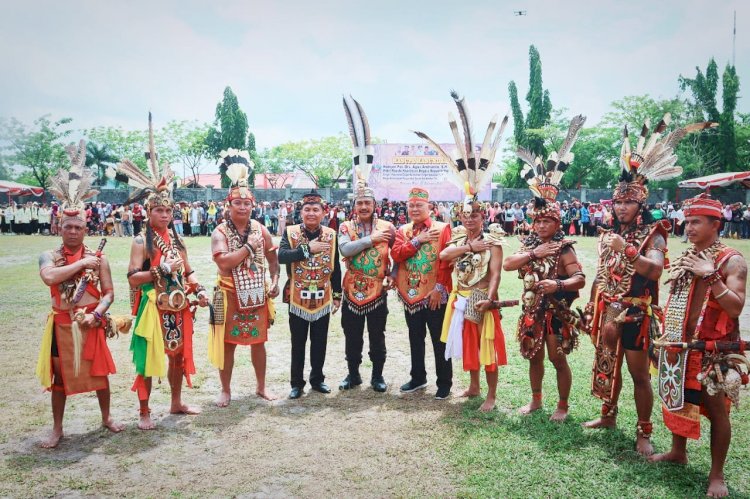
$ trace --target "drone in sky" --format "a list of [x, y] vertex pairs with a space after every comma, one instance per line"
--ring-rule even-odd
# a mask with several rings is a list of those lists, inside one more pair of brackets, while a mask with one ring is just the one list
[[513, 11], [514, 15], [517, 16], [525, 16], [527, 15], [527, 11], [525, 10], [516, 10], [518, 11]]

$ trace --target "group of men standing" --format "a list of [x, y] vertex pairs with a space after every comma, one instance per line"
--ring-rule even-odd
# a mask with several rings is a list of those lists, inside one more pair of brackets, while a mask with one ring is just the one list
[[[499, 367], [508, 363], [499, 309], [514, 303], [497, 300], [502, 268], [517, 272], [524, 283], [517, 332], [522, 356], [529, 360], [531, 402], [519, 410], [525, 415], [541, 408], [545, 352], [557, 374], [558, 402], [550, 420], [566, 420], [572, 376], [566, 357], [577, 346], [579, 333], [590, 333], [595, 349], [591, 390], [603, 403], [600, 418], [585, 424], [586, 428], [615, 427], [624, 359], [632, 378], [637, 415], [636, 450], [655, 461], [686, 462], [686, 438], [697, 438], [701, 411], [711, 419], [712, 468], [709, 478], [709, 495], [727, 494], [722, 472], [730, 438], [729, 401], [737, 401], [727, 371], [747, 381], [738, 359], [723, 354], [728, 350], [742, 351], [737, 318], [745, 302], [746, 263], [740, 254], [719, 242], [721, 204], [704, 195], [685, 203], [686, 234], [693, 245], [673, 263], [669, 299], [663, 309], [658, 306], [658, 284], [666, 263], [666, 226], [649, 218], [647, 180], [660, 179], [677, 171], [670, 156], [676, 142], [660, 123], [647, 143], [645, 133], [633, 152], [626, 136], [621, 155], [622, 175], [613, 195], [615, 227], [599, 235], [599, 259], [590, 300], [584, 311], [574, 312], [572, 305], [586, 278], [572, 245], [561, 229], [558, 183], [574, 156], [569, 152], [586, 118], [574, 117], [562, 148], [544, 161], [521, 149], [517, 155], [527, 164], [521, 172], [534, 194], [533, 229], [517, 252], [503, 260], [503, 229], [495, 223], [483, 231], [485, 205], [476, 195], [493, 170], [480, 167], [495, 151], [488, 144], [497, 120], [491, 121], [481, 153], [465, 148], [457, 161], [424, 135], [464, 181], [465, 199], [459, 207], [461, 225], [454, 228], [430, 218], [428, 191], [417, 186], [410, 190], [407, 205], [409, 223], [397, 228], [376, 216], [375, 194], [366, 184], [372, 157], [368, 126], [360, 105], [345, 101], [355, 152], [354, 217], [335, 230], [322, 226], [322, 197], [314, 191], [302, 197], [301, 224], [286, 227], [277, 249], [267, 229], [251, 218], [255, 198], [247, 185], [251, 160], [246, 152], [231, 150], [222, 153], [232, 185], [227, 198], [228, 216], [212, 233], [211, 250], [218, 272], [211, 305], [209, 359], [219, 371], [221, 391], [216, 404], [223, 408], [231, 403], [231, 382], [236, 345], [249, 345], [260, 398], [274, 400], [265, 383], [267, 333], [275, 318], [274, 298], [281, 293], [289, 308], [291, 340], [290, 400], [304, 395], [305, 349], [310, 338], [310, 388], [330, 394], [323, 370], [331, 315], [341, 309], [348, 373], [338, 387], [345, 391], [362, 384], [361, 367], [365, 325], [368, 330], [372, 390], [385, 393], [387, 291], [394, 288], [404, 307], [411, 354], [410, 379], [399, 388], [405, 394], [426, 388], [425, 341], [428, 330], [435, 358], [437, 399], [449, 398], [452, 386], [452, 360], [461, 359], [472, 380], [462, 396], [480, 396], [479, 370], [484, 367], [489, 392], [479, 410], [489, 411], [495, 407]], [[138, 187], [131, 202], [144, 199], [148, 217], [143, 233], [133, 240], [128, 275], [135, 319], [131, 344], [137, 375], [133, 388], [140, 400], [140, 429], [154, 428], [149, 406], [152, 377], [168, 377], [172, 395], [171, 413], [196, 414], [199, 410], [182, 402], [181, 387], [194, 374], [192, 306], [208, 306], [210, 297], [194, 276], [184, 244], [172, 227], [171, 169], [159, 163], [151, 140], [148, 176], [127, 160], [117, 166], [120, 179]], [[97, 390], [104, 425], [114, 432], [123, 428], [110, 417], [107, 375], [116, 371], [105, 340], [124, 325], [106, 312], [115, 297], [106, 257], [83, 246], [85, 224], [80, 208], [91, 193], [67, 177], [89, 175], [81, 160], [83, 148], [71, 151], [71, 172], [59, 172], [53, 193], [62, 201], [62, 247], [40, 257], [41, 278], [50, 287], [53, 303], [37, 367], [38, 378], [52, 393], [54, 428], [44, 446], [55, 447], [62, 435], [62, 417], [66, 395]], [[675, 436], [669, 453], [654, 455], [651, 443], [653, 398], [649, 370], [652, 360], [659, 369], [659, 392], [666, 424]], [[286, 265], [288, 281], [279, 289], [280, 265]], [[676, 131], [685, 134], [711, 125], [698, 124]]]

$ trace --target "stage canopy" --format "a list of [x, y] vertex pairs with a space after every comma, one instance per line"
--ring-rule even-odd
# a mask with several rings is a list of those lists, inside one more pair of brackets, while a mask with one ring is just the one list
[[42, 187], [26, 185], [11, 181], [0, 180], [0, 193], [6, 193], [10, 196], [33, 195], [37, 197], [41, 196], [45, 192]]
[[746, 188], [750, 188], [750, 171], [744, 172], [732, 172], [722, 173], [681, 181], [677, 184], [679, 188], [689, 188], [708, 189], [718, 187], [725, 187], [738, 182], [742, 184]]

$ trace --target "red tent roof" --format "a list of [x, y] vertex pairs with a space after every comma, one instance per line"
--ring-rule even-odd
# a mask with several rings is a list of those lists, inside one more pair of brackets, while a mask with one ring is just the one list
[[41, 187], [27, 185], [11, 181], [0, 180], [0, 193], [6, 193], [10, 196], [33, 195], [39, 197], [44, 193], [44, 189]]

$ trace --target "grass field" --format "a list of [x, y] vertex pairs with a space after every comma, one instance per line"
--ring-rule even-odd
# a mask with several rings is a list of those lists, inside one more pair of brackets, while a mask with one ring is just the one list
[[[285, 305], [278, 304], [279, 314], [268, 344], [270, 388], [283, 399], [269, 404], [254, 396], [254, 380], [247, 350], [238, 352], [231, 407], [219, 410], [212, 403], [219, 389], [218, 376], [206, 359], [207, 311], [199, 311], [196, 322], [194, 390], [185, 389], [185, 401], [202, 406], [203, 414], [191, 418], [168, 415], [168, 386], [155, 386], [152, 407], [158, 430], [149, 433], [136, 430], [137, 399], [129, 389], [133, 379], [127, 336], [109, 342], [119, 371], [111, 377], [113, 414], [129, 427], [117, 436], [100, 429], [96, 399], [92, 394], [69, 397], [65, 423], [66, 435], [58, 449], [46, 452], [35, 446], [50, 424], [49, 395], [42, 392], [32, 374], [48, 305], [48, 291], [38, 278], [37, 256], [60, 242], [49, 237], [1, 237], [0, 242], [0, 311], [0, 383], [7, 387], [0, 396], [0, 453], [0, 496], [94, 495], [99, 496], [322, 496], [699, 497], [704, 494], [710, 460], [707, 420], [701, 441], [689, 443], [691, 462], [688, 466], [650, 465], [632, 451], [635, 418], [630, 380], [626, 374], [617, 429], [609, 431], [582, 430], [580, 423], [597, 415], [600, 404], [588, 393], [593, 350], [587, 337], [569, 358], [574, 373], [570, 420], [558, 426], [547, 421], [556, 401], [554, 370], [549, 364], [544, 386], [545, 410], [523, 418], [516, 411], [529, 400], [527, 362], [520, 357], [514, 337], [518, 308], [507, 310], [503, 319], [509, 365], [500, 369], [497, 410], [485, 416], [477, 411], [480, 401], [433, 401], [434, 385], [425, 393], [401, 396], [397, 387], [408, 379], [409, 361], [408, 341], [401, 306], [390, 296], [385, 377], [390, 386], [386, 395], [375, 394], [368, 388], [324, 396], [312, 392], [299, 401], [287, 401], [290, 346]], [[750, 497], [750, 415], [744, 408], [732, 414], [734, 434], [725, 474], [733, 497]], [[130, 241], [112, 238], [106, 246], [115, 277], [116, 313], [128, 313], [125, 273]], [[327, 381], [335, 386], [346, 373], [339, 317], [332, 319], [326, 368]], [[207, 238], [188, 240], [189, 255], [199, 280], [210, 287], [215, 275]], [[589, 277], [596, 266], [593, 239], [580, 239], [576, 249]], [[521, 287], [515, 273], [503, 273], [501, 298], [518, 298]], [[670, 439], [656, 407], [654, 444], [658, 452], [668, 448]], [[457, 368], [453, 393], [468, 386], [468, 377]], [[744, 255], [750, 255], [750, 243], [732, 242]], [[671, 252], [675, 256], [685, 245], [671, 238]], [[431, 348], [427, 347], [428, 373], [432, 373]], [[369, 362], [365, 360], [362, 374], [369, 377]], [[750, 334], [744, 319], [743, 336]], [[506, 253], [518, 246], [512, 240]]]

